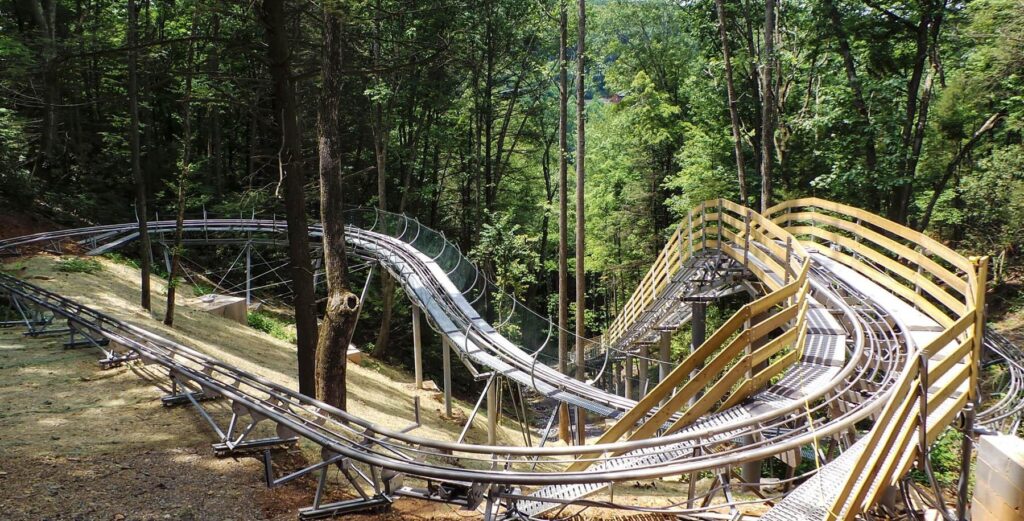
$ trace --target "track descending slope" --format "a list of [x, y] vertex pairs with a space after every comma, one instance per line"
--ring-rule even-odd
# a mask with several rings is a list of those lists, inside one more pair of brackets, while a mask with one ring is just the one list
[[[377, 495], [391, 501], [390, 478], [402, 474], [464, 486], [489, 500], [487, 514], [502, 508], [507, 516], [531, 517], [575, 502], [612, 482], [712, 471], [718, 484], [699, 496], [692, 487], [684, 509], [671, 510], [694, 517], [738, 508], [730, 492], [736, 468], [776, 457], [795, 469], [802, 458], [811, 457], [821, 470], [779, 504], [768, 518], [850, 519], [874, 504], [884, 487], [896, 484], [916, 458], [968, 402], [976, 399], [985, 259], [967, 260], [931, 239], [857, 209], [816, 199], [785, 202], [763, 215], [721, 199], [701, 204], [677, 229], [621, 313], [599, 341], [584, 340], [590, 360], [606, 359], [592, 376], [596, 383], [610, 361], [630, 361], [655, 332], [676, 329], [690, 319], [689, 302], [758, 287], [763, 292], [724, 323], [639, 401], [563, 375], [554, 369], [556, 325], [496, 288], [449, 240], [411, 218], [372, 210], [347, 211], [350, 254], [386, 268], [466, 364], [498, 378], [616, 422], [594, 444], [583, 447], [520, 447], [477, 445], [392, 432], [24, 282], [0, 276], [0, 288], [18, 308], [35, 307], [67, 320], [72, 329], [117, 347], [104, 347], [109, 362], [134, 358], [167, 368], [173, 381], [194, 393], [225, 397], [254, 424], [269, 418], [285, 437], [298, 435], [324, 448], [325, 461], [336, 463], [339, 457], [368, 466]], [[0, 254], [16, 254], [26, 248], [60, 249], [73, 241], [94, 255], [122, 247], [138, 238], [135, 223], [54, 232], [0, 242]], [[185, 222], [185, 244], [274, 244], [287, 232], [282, 222], [257, 219], [204, 219]], [[1018, 401], [1006, 398], [983, 416], [994, 421], [1011, 417]], [[149, 223], [157, 242], [173, 230], [174, 222]], [[234, 418], [221, 440], [239, 444]], [[854, 428], [867, 418], [877, 426], [864, 433]], [[1002, 344], [1000, 354], [1009, 358], [1014, 347]], [[311, 238], [320, 238], [319, 226], [310, 227]], [[541, 486], [527, 495], [519, 486]]]

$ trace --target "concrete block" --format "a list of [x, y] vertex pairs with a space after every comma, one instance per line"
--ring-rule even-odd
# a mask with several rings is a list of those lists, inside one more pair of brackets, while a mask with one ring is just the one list
[[195, 299], [194, 305], [201, 310], [211, 314], [229, 319], [242, 324], [247, 324], [247, 306], [245, 298], [235, 297], [222, 295], [210, 294]]
[[358, 365], [362, 361], [363, 354], [360, 350], [356, 348], [354, 344], [350, 344], [347, 353], [347, 358], [348, 362]]
[[975, 472], [976, 483], [972, 503], [972, 521], [1024, 521], [1024, 440], [1013, 436], [999, 435], [997, 436], [982, 436], [978, 448], [978, 455]]
[[975, 501], [970, 505], [970, 517], [971, 521], [999, 521], [981, 502]]

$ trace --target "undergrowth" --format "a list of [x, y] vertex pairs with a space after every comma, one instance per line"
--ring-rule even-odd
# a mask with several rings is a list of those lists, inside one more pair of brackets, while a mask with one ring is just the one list
[[134, 259], [126, 256], [118, 252], [111, 252], [103, 255], [103, 257], [117, 264], [129, 267], [136, 269], [140, 269], [139, 263]]
[[292, 329], [288, 328], [286, 323], [261, 312], [256, 311], [247, 313], [247, 321], [249, 326], [253, 328], [268, 334], [275, 338], [292, 343], [296, 343], [296, 334]]
[[[215, 288], [211, 285], [210, 285], [197, 281], [192, 284], [193, 293], [196, 297], [200, 297], [211, 294], [215, 292]], [[251, 322], [250, 320], [250, 325], [252, 325]]]
[[68, 273], [80, 273], [93, 274], [103, 270], [102, 265], [94, 259], [74, 257], [60, 259], [57, 263], [57, 271]]

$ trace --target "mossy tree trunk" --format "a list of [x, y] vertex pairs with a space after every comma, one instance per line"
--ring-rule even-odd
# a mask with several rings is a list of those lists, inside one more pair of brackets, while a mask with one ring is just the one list
[[328, 295], [325, 316], [319, 330], [316, 354], [315, 385], [318, 399], [341, 409], [346, 409], [346, 391], [347, 349], [351, 341], [359, 310], [359, 298], [348, 289], [343, 206], [343, 189], [340, 165], [339, 128], [338, 115], [341, 111], [342, 83], [341, 17], [337, 7], [325, 2], [323, 16], [322, 91], [320, 97], [318, 123], [319, 164], [321, 217], [323, 226], [324, 261]]

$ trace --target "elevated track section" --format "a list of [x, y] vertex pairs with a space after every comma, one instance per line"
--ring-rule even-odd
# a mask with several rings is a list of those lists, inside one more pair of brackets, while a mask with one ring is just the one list
[[[693, 519], [739, 518], [751, 502], [771, 506], [764, 519], [852, 519], [873, 509], [893, 508], [881, 500], [887, 491], [898, 490], [915, 505], [941, 496], [906, 481], [913, 467], [929, 475], [927, 448], [962, 412], [982, 403], [977, 384], [982, 363], [1006, 363], [1011, 376], [976, 416], [979, 425], [1007, 429], [1019, 427], [1024, 379], [1024, 358], [1017, 347], [984, 330], [985, 258], [967, 259], [930, 238], [861, 210], [819, 199], [800, 199], [780, 204], [763, 215], [722, 199], [701, 204], [679, 225], [622, 311], [599, 340], [574, 339], [586, 345], [588, 381], [580, 381], [556, 371], [558, 326], [493, 285], [446, 237], [404, 216], [357, 208], [347, 212], [349, 255], [390, 272], [445, 343], [490, 390], [500, 386], [563, 403], [610, 422], [595, 442], [584, 446], [531, 446], [500, 446], [431, 439], [381, 427], [39, 287], [8, 276], [0, 276], [0, 288], [31, 332], [50, 332], [55, 318], [67, 323], [66, 331], [104, 351], [102, 364], [140, 363], [162, 368], [180, 392], [169, 399], [195, 406], [218, 434], [220, 451], [268, 446], [302, 438], [322, 448], [323, 461], [280, 477], [273, 476], [267, 451], [267, 485], [279, 484], [306, 473], [320, 472], [320, 487], [307, 518], [387, 506], [396, 496], [409, 495], [482, 509], [484, 515], [525, 518], [565, 515], [586, 506], [626, 507], [587, 498], [612, 483], [682, 475], [689, 476], [689, 492], [672, 507], [646, 509]], [[122, 248], [138, 238], [136, 223], [37, 234], [0, 242], [0, 255], [16, 255], [37, 249], [76, 249], [94, 255]], [[204, 219], [186, 220], [183, 241], [189, 245], [273, 246], [283, 241], [287, 227], [276, 219]], [[706, 304], [741, 293], [752, 299], [674, 363], [653, 352], [676, 330], [702, 318]], [[361, 497], [350, 502], [323, 504], [320, 499], [328, 466], [338, 466]], [[761, 463], [771, 458], [790, 469], [778, 492], [760, 484]], [[227, 399], [233, 412], [229, 425], [219, 425], [203, 410], [203, 399]], [[157, 241], [173, 232], [175, 222], [153, 221], [148, 228]], [[249, 439], [257, 424], [273, 425], [273, 437]], [[403, 476], [427, 481], [425, 489], [402, 485]], [[694, 486], [700, 477], [711, 477], [712, 484], [699, 491]], [[621, 383], [636, 374], [646, 375], [633, 386]], [[322, 231], [314, 224], [309, 235], [318, 240]]]

